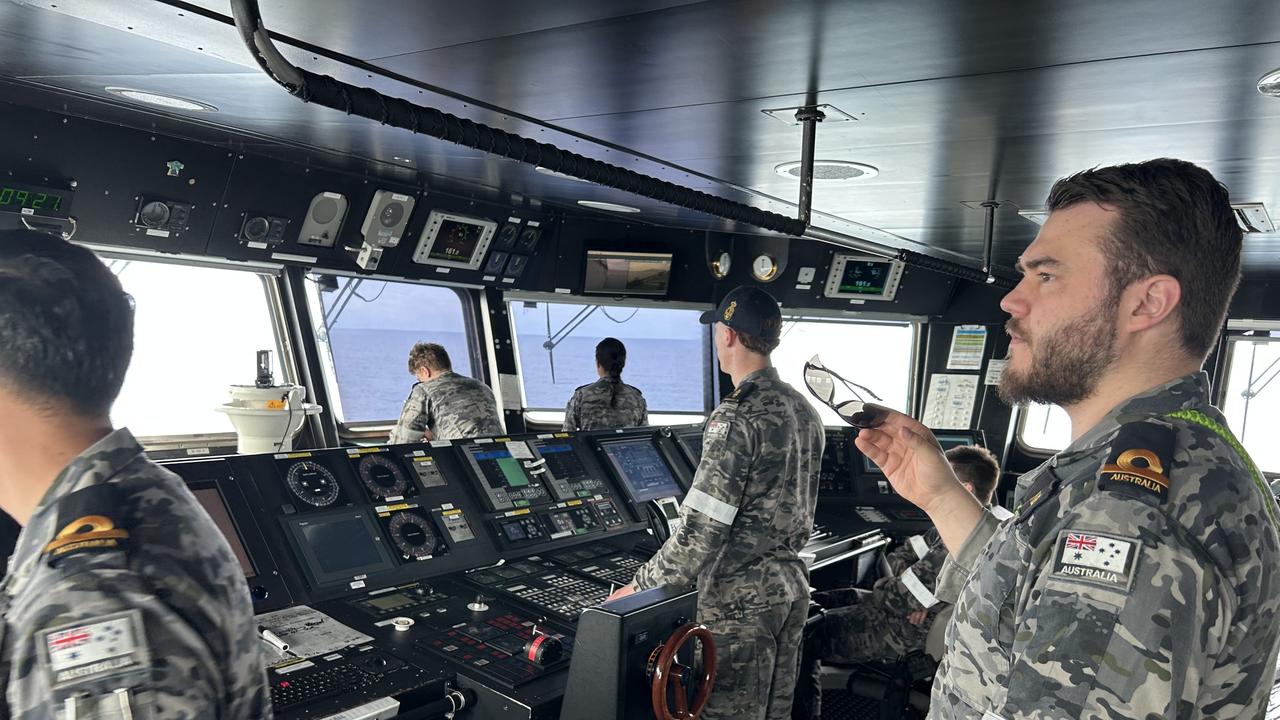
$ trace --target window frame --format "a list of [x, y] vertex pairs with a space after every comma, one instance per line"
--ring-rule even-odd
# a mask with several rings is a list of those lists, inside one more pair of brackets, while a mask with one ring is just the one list
[[[783, 323], [796, 321], [859, 325], [905, 325], [910, 327], [912, 334], [906, 408], [912, 417], [918, 417], [920, 409], [917, 405], [919, 397], [918, 379], [922, 370], [921, 366], [923, 355], [923, 331], [926, 319], [920, 316], [899, 314], [817, 310], [806, 310], [799, 312], [783, 308]], [[807, 393], [806, 388], [796, 388], [802, 392]]]
[[[287, 322], [287, 316], [280, 284], [283, 273], [283, 265], [253, 261], [233, 261], [181, 254], [160, 253], [153, 250], [100, 245], [91, 243], [77, 243], [92, 251], [102, 260], [116, 260], [255, 273], [263, 286], [273, 334], [275, 338], [274, 360], [278, 375], [282, 382], [299, 384], [299, 371]], [[238, 441], [236, 432], [231, 430], [224, 432], [135, 436], [139, 443], [149, 453], [171, 457], [202, 456], [211, 454], [213, 449], [233, 451]]]
[[1025, 425], [1030, 416], [1029, 407], [1024, 404], [1016, 405], [1018, 416], [1013, 424], [1016, 428], [1014, 440], [1020, 452], [1031, 458], [1045, 460], [1065, 449], [1070, 445], [1056, 449], [1036, 447], [1025, 441], [1023, 435]]
[[[1280, 321], [1236, 320], [1230, 320], [1222, 339], [1225, 348], [1223, 366], [1220, 380], [1214, 389], [1213, 400], [1218, 408], [1225, 409], [1228, 389], [1231, 379], [1231, 371], [1237, 347], [1243, 344], [1262, 341], [1268, 344], [1276, 343], [1280, 347], [1280, 337], [1254, 337], [1246, 335], [1247, 332], [1261, 332], [1265, 333], [1280, 332]], [[1269, 470], [1259, 466], [1258, 470], [1267, 478], [1273, 480], [1280, 478], [1280, 470]]]
[[311, 323], [309, 328], [303, 328], [303, 332], [310, 332], [321, 365], [317, 369], [330, 401], [330, 407], [325, 409], [337, 429], [339, 440], [357, 442], [383, 442], [398, 421], [396, 417], [380, 420], [347, 422], [342, 413], [342, 401], [330, 342], [320, 343], [316, 335], [316, 323], [324, 323], [323, 304], [318, 286], [312, 276], [318, 274], [357, 279], [445, 288], [454, 291], [460, 302], [464, 330], [466, 334], [466, 347], [473, 375], [487, 382], [488, 366], [482, 352], [477, 330], [477, 286], [463, 283], [454, 283], [312, 267], [304, 269], [303, 290]]
[[[522, 291], [503, 292], [502, 301], [508, 323], [520, 392], [520, 412], [527, 426], [539, 428], [562, 427], [565, 408], [529, 408], [518, 334], [510, 304], [518, 302], [540, 302], [639, 309], [689, 310], [700, 312], [715, 309], [711, 304], [650, 299], [584, 296], [555, 293], [545, 293]], [[715, 407], [713, 386], [717, 373], [709, 373], [701, 372], [703, 407], [701, 412], [650, 412], [650, 426], [689, 424], [705, 421]], [[710, 326], [703, 326], [701, 342], [712, 347], [712, 355], [714, 361], [714, 348], [710, 338]]]

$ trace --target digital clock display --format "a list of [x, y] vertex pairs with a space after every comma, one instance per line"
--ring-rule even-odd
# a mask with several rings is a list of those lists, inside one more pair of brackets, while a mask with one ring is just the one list
[[0, 187], [0, 212], [9, 212], [32, 216], [57, 217], [68, 217], [71, 197], [70, 191], [60, 191], [44, 187], [14, 183], [2, 183]]

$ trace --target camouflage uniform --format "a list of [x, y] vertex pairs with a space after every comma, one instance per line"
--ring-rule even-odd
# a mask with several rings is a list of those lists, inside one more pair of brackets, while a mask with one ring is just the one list
[[493, 392], [487, 385], [475, 379], [449, 371], [432, 380], [415, 384], [402, 410], [401, 416], [389, 439], [390, 444], [421, 442], [428, 428], [436, 441], [478, 437], [492, 437], [503, 433]]
[[714, 688], [704, 719], [789, 718], [799, 662], [799, 647], [809, 605], [808, 570], [798, 554], [810, 538], [825, 433], [817, 414], [804, 397], [779, 379], [776, 369], [767, 368], [751, 374], [712, 414], [704, 431], [704, 451], [690, 491], [683, 504], [680, 529], [637, 574], [634, 582], [642, 590], [665, 584], [684, 585], [696, 583], [699, 593], [699, 620], [712, 628], [720, 661]]
[[644, 426], [648, 424], [647, 404], [640, 390], [615, 379], [604, 377], [593, 383], [577, 388], [566, 406], [563, 429], [568, 431], [608, 429]]
[[2, 656], [9, 716], [26, 720], [120, 718], [126, 701], [135, 720], [170, 718], [258, 719], [272, 716], [261, 649], [243, 572], [222, 534], [178, 477], [150, 463], [128, 430], [118, 429], [85, 451], [58, 476], [21, 532], [0, 597], [4, 611]]
[[[818, 656], [822, 661], [850, 663], [897, 657], [916, 651], [923, 652], [927, 636], [938, 611], [944, 607], [932, 593], [947, 554], [938, 532], [931, 528], [925, 535], [904, 543], [887, 555], [890, 573], [876, 581], [871, 591], [852, 589], [819, 593], [813, 598], [827, 609], [822, 626]], [[926, 621], [918, 626], [907, 621], [907, 614], [921, 609], [930, 609]]]
[[1196, 372], [1129, 399], [1063, 451], [1019, 480], [1014, 518], [999, 525], [989, 512], [944, 567], [936, 592], [944, 601], [958, 594], [954, 618], [947, 630], [947, 651], [933, 688], [930, 718], [1260, 718], [1264, 711], [1276, 663], [1280, 596], [1275, 502], [1240, 447], [1206, 424], [1225, 427], [1225, 420], [1208, 402], [1206, 376]]

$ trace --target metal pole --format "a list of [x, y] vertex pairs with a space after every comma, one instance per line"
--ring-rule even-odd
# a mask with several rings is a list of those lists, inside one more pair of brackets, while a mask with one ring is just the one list
[[1000, 203], [993, 201], [986, 201], [981, 204], [986, 213], [984, 225], [984, 251], [982, 271], [986, 276], [985, 283], [990, 284], [995, 283], [996, 279], [992, 272], [993, 268], [992, 261], [995, 210], [999, 207]]
[[806, 107], [797, 110], [795, 118], [802, 124], [803, 129], [801, 170], [798, 219], [806, 225], [810, 224], [812, 205], [813, 174], [816, 139], [816, 124], [825, 118], [825, 113], [815, 108]]

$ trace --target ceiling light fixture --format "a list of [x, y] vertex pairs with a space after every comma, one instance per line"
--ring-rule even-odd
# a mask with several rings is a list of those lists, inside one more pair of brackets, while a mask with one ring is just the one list
[[[815, 160], [813, 176], [815, 182], [820, 181], [828, 182], [861, 180], [875, 177], [879, 172], [877, 168], [863, 163], [839, 160]], [[777, 165], [774, 170], [777, 174], [790, 179], [799, 180], [802, 173], [802, 161], [794, 161]]]
[[1018, 211], [1018, 215], [1038, 225], [1043, 225], [1049, 212], [1045, 210], [1038, 210], [1022, 209]]
[[212, 105], [194, 100], [158, 93], [122, 87], [109, 86], [104, 89], [110, 93], [129, 100], [167, 109], [204, 112], [217, 112], [217, 108]]
[[589, 181], [570, 175], [556, 171], [550, 169], [542, 166], [535, 166], [534, 169], [537, 172], [562, 179], [571, 180], [576, 182], [589, 183]]
[[578, 200], [576, 204], [589, 208], [613, 212], [624, 213], [640, 213], [641, 209], [631, 206], [600, 201], [584, 200]]
[[1259, 79], [1257, 83], [1257, 88], [1260, 93], [1267, 96], [1280, 98], [1280, 67], [1266, 74]]

